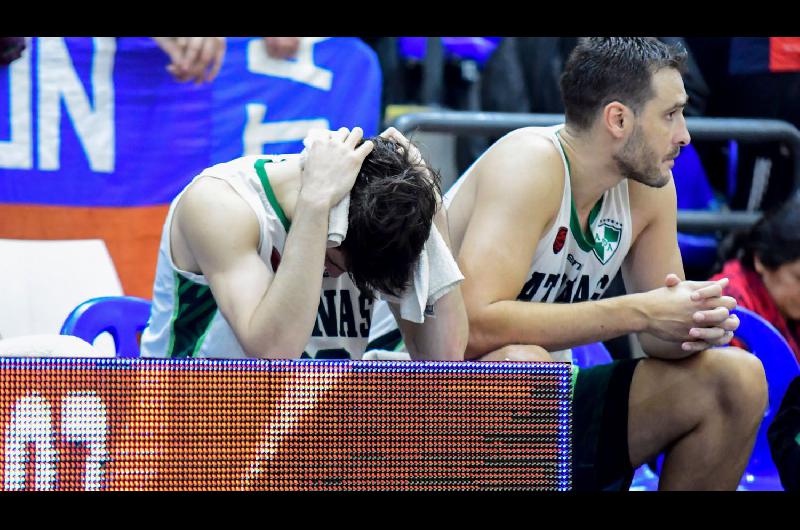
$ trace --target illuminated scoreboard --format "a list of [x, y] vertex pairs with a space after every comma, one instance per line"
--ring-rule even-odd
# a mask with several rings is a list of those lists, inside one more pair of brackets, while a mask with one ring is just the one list
[[133, 490], [467, 490], [479, 489], [570, 490], [571, 385], [569, 363], [515, 363], [352, 361], [308, 361], [104, 359], [0, 359], [0, 465], [3, 489], [71, 490], [82, 489]]

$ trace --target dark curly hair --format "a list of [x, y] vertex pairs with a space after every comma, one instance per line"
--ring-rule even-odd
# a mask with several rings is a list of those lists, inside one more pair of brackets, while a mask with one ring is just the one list
[[766, 268], [774, 270], [783, 265], [800, 259], [800, 194], [795, 193], [790, 199], [764, 215], [760, 220], [749, 229], [732, 233], [721, 242], [718, 249], [718, 261], [714, 268], [715, 272], [721, 270], [725, 262], [732, 259], [738, 259], [743, 266], [751, 270], [755, 270], [754, 259], [756, 255]]
[[590, 127], [599, 111], [609, 103], [616, 101], [628, 106], [638, 115], [646, 102], [654, 96], [651, 82], [652, 74], [665, 67], [672, 67], [684, 74], [688, 53], [679, 45], [668, 46], [655, 38], [633, 37], [591, 37], [581, 39], [568, 57], [560, 81], [561, 94], [565, 109], [566, 121], [579, 129], [585, 130]]
[[399, 297], [410, 282], [414, 267], [428, 237], [441, 192], [440, 176], [439, 172], [411, 158], [409, 152], [394, 141], [379, 137], [366, 138], [374, 143], [374, 148], [364, 160], [350, 195], [349, 222], [347, 234], [342, 243], [348, 273], [358, 288], [368, 296], [374, 296], [375, 290]]

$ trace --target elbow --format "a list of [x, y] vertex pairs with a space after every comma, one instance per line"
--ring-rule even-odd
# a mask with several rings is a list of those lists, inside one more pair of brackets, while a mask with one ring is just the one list
[[301, 358], [306, 343], [298, 346], [297, 341], [291, 341], [272, 335], [271, 341], [263, 337], [254, 336], [239, 340], [240, 345], [246, 356], [252, 359], [283, 359], [288, 360]]
[[446, 353], [445, 360], [454, 361], [463, 361], [465, 358], [465, 351], [467, 347], [469, 338], [469, 334], [466, 323], [455, 332], [451, 334], [448, 334], [443, 348]]
[[474, 360], [483, 355], [496, 349], [495, 341], [490, 331], [490, 328], [481, 322], [480, 318], [476, 318], [470, 321], [467, 344], [465, 348], [465, 359], [470, 360]]
[[291, 351], [273, 347], [265, 348], [243, 348], [243, 350], [248, 359], [286, 360], [297, 359], [301, 357], [302, 353], [287, 353]]

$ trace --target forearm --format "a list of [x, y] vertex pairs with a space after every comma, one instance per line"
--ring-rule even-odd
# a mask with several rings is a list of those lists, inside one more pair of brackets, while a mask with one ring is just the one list
[[435, 317], [426, 317], [424, 322], [420, 324], [402, 321], [400, 327], [403, 339], [413, 360], [463, 360], [468, 338], [468, 325], [466, 312], [458, 286], [438, 300], [434, 306]]
[[580, 345], [606, 340], [630, 333], [645, 330], [646, 319], [639, 307], [640, 294], [631, 294], [607, 299], [569, 304], [555, 304], [505, 300], [490, 304], [469, 315], [469, 344], [466, 351], [466, 358], [473, 359], [509, 344], [536, 344], [549, 351], [556, 351]]
[[296, 358], [300, 356], [311, 335], [317, 314], [323, 274], [328, 224], [328, 209], [325, 204], [299, 201], [284, 248], [280, 264], [270, 285], [247, 324], [247, 350], [256, 356], [274, 358]]
[[[418, 324], [409, 323], [401, 328], [406, 345], [413, 359], [418, 360], [428, 359], [435, 360], [463, 360], [468, 338], [468, 321], [460, 286], [459, 284], [448, 293], [440, 298], [434, 305], [434, 318], [426, 318], [424, 323]], [[447, 215], [446, 209], [441, 204], [433, 219], [433, 225], [438, 231], [448, 248], [452, 252]]]

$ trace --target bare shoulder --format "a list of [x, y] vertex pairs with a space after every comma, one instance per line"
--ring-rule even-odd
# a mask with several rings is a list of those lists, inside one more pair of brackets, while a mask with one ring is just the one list
[[228, 252], [234, 249], [244, 250], [257, 247], [259, 238], [259, 226], [254, 212], [242, 197], [226, 182], [217, 178], [206, 177], [198, 179], [189, 186], [176, 207], [175, 216], [176, 228], [182, 239], [191, 250], [192, 254], [197, 254], [196, 250], [214, 247], [223, 248]]
[[494, 184], [507, 185], [514, 190], [527, 190], [537, 194], [537, 202], [550, 199], [560, 200], [563, 191], [564, 167], [560, 152], [542, 128], [528, 127], [511, 132], [491, 146], [481, 161], [474, 168], [481, 176], [481, 180], [490, 179]]

